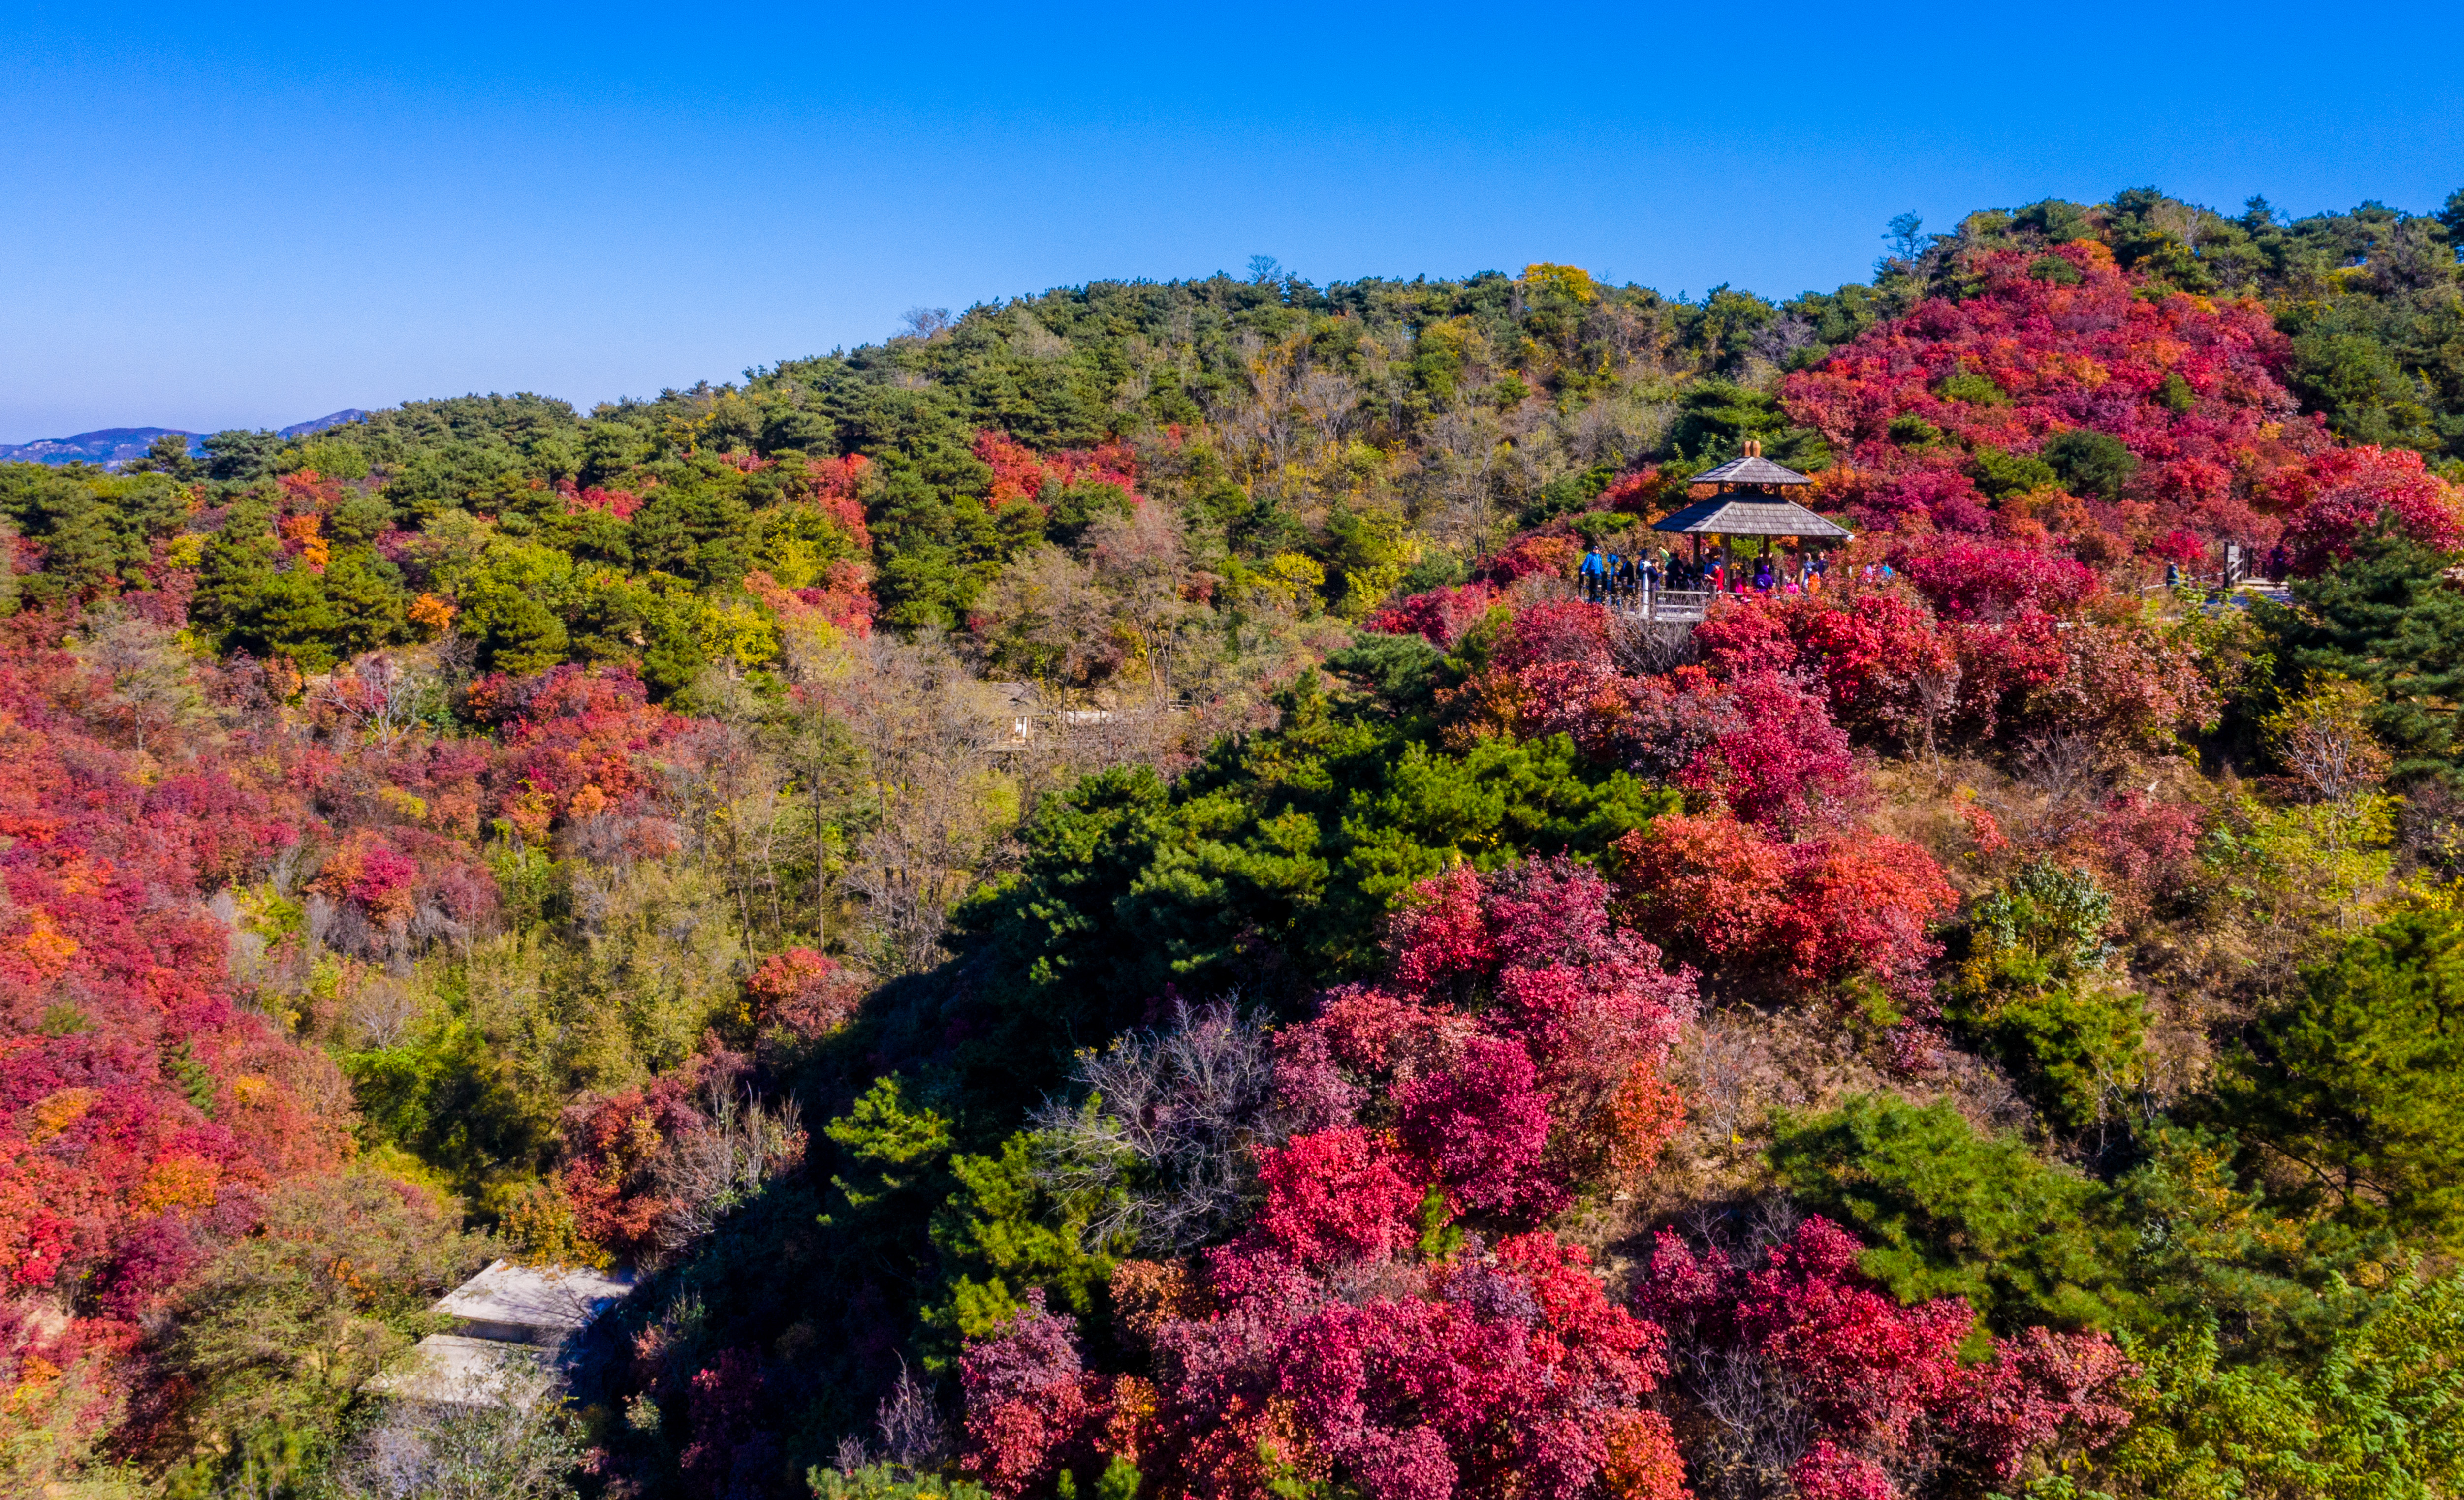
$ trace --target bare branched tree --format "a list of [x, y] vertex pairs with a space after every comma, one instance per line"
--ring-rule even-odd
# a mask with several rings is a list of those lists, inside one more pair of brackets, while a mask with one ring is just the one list
[[1289, 1128], [1275, 1107], [1273, 1056], [1265, 1030], [1257, 1018], [1242, 1016], [1228, 1000], [1193, 1007], [1177, 1001], [1168, 1028], [1124, 1034], [1103, 1052], [1082, 1052], [1073, 1077], [1084, 1091], [1081, 1103], [1048, 1099], [1032, 1116], [1043, 1141], [1039, 1173], [1047, 1186], [1066, 1199], [1100, 1205], [1085, 1230], [1089, 1245], [1128, 1243], [1155, 1253], [1181, 1253], [1218, 1236], [1239, 1218], [1254, 1192], [1253, 1150], [1281, 1140]]
[[1120, 645], [1113, 637], [1092, 564], [1057, 546], [1042, 546], [1019, 558], [997, 578], [979, 601], [979, 611], [992, 626], [988, 640], [989, 658], [997, 668], [1025, 673], [1064, 696], [1111, 673], [1123, 656]]
[[950, 1432], [929, 1390], [918, 1381], [902, 1357], [898, 1381], [877, 1406], [876, 1426], [884, 1454], [891, 1463], [913, 1474], [935, 1472], [949, 1461], [954, 1445]]
[[666, 771], [670, 802], [704, 871], [728, 891], [743, 944], [750, 950], [757, 924], [776, 930], [782, 901], [777, 847], [783, 805], [784, 772], [775, 758], [765, 754], [759, 733], [759, 707], [749, 686], [714, 669], [695, 687], [707, 717], [680, 740]]
[[87, 667], [106, 678], [107, 689], [95, 703], [99, 717], [125, 736], [139, 754], [149, 754], [165, 743], [180, 727], [203, 716], [204, 698], [195, 685], [188, 656], [178, 648], [174, 631], [135, 616], [107, 613], [75, 651]]
[[997, 851], [1007, 826], [988, 794], [998, 759], [1012, 743], [1014, 717], [999, 695], [971, 674], [944, 643], [929, 636], [909, 644], [884, 636], [853, 644], [847, 673], [818, 686], [823, 699], [846, 727], [861, 760], [862, 828], [849, 861], [846, 883], [865, 904], [881, 970], [917, 971], [936, 960], [949, 905], [976, 882]]
[[1698, 1493], [1727, 1500], [1788, 1500], [1796, 1493], [1788, 1471], [1812, 1445], [1816, 1428], [1790, 1376], [1756, 1350], [1730, 1346], [1705, 1346], [1676, 1354], [1677, 1374], [1703, 1432], [1689, 1456], [1688, 1476]]
[[1482, 408], [1464, 407], [1447, 412], [1430, 425], [1428, 461], [1436, 490], [1436, 529], [1449, 545], [1466, 553], [1485, 542], [1494, 518], [1496, 479], [1507, 453], [1501, 425], [1495, 413]]
[[1623, 465], [1657, 448], [1673, 423], [1676, 412], [1675, 403], [1644, 401], [1628, 392], [1595, 400], [1573, 413], [1560, 425], [1561, 441], [1571, 459], [1581, 467], [1604, 463]]
[[1961, 668], [1955, 662], [1940, 669], [1921, 671], [1912, 679], [1920, 732], [1920, 749], [1935, 765], [1938, 773], [1941, 765], [1938, 736], [1939, 726], [1956, 710], [1963, 674]]
[[344, 1042], [357, 1048], [380, 1048], [392, 1047], [404, 1040], [419, 1013], [418, 994], [407, 982], [388, 976], [378, 976], [361, 984], [350, 996], [341, 1020]]
[[2067, 731], [2056, 731], [2029, 738], [2020, 744], [2018, 757], [2022, 781], [2056, 802], [2101, 798], [2108, 780], [2094, 739], [2087, 735]]
[[1657, 676], [1701, 660], [1689, 623], [1667, 621], [1645, 621], [1619, 613], [1611, 617], [1610, 652], [1621, 670], [1636, 676]]
[[1095, 581], [1110, 603], [1111, 619], [1129, 629], [1147, 673], [1151, 707], [1160, 710], [1173, 701], [1182, 636], [1197, 610], [1182, 592], [1188, 573], [1187, 539], [1177, 512], [1152, 504], [1136, 508], [1131, 515], [1104, 518], [1089, 530], [1086, 547]]
[[1613, 365], [1619, 371], [1639, 362], [1659, 365], [1665, 364], [1662, 357], [1677, 336], [1675, 328], [1663, 306], [1659, 316], [1626, 303], [1605, 299], [1595, 303], [1585, 319], [1582, 333], [1585, 340], [1605, 346]]
[[806, 1143], [798, 1104], [791, 1097], [774, 1109], [765, 1106], [747, 1090], [737, 1092], [714, 1084], [699, 1120], [677, 1133], [651, 1164], [659, 1196], [672, 1205], [657, 1230], [660, 1246], [671, 1253], [683, 1250], [712, 1233], [725, 1214], [757, 1197], [766, 1180], [800, 1160]]
[[[1796, 1492], [1788, 1472], [1812, 1445], [1819, 1430], [1793, 1379], [1756, 1348], [1681, 1330], [1670, 1336], [1667, 1352], [1671, 1369], [1662, 1393], [1680, 1408], [1680, 1425], [1690, 1434], [1687, 1478], [1697, 1492], [1712, 1500], [1791, 1500]], [[1783, 1196], [1761, 1200], [1741, 1216], [1703, 1204], [1691, 1216], [1687, 1226], [1705, 1259], [1724, 1259], [1739, 1269], [1759, 1264], [1771, 1247], [1790, 1240], [1800, 1218], [1793, 1203]]]
[[1293, 384], [1291, 397], [1293, 404], [1313, 428], [1317, 442], [1326, 448], [1341, 443], [1358, 410], [1361, 391], [1355, 382], [1338, 371], [1313, 368]]
[[2302, 695], [2260, 721], [2269, 751], [2282, 763], [2311, 799], [2340, 803], [2379, 785], [2391, 768], [2391, 759], [2370, 729], [2368, 715], [2379, 699], [2366, 686], [2334, 674], [2318, 674], [2306, 681]]
[[309, 695], [312, 708], [389, 749], [412, 729], [434, 699], [439, 686], [433, 674], [413, 669], [391, 652], [378, 651], [364, 655], [318, 684]]
[[891, 1482], [911, 1482], [945, 1470], [956, 1451], [953, 1437], [928, 1388], [916, 1379], [902, 1356], [898, 1379], [877, 1406], [874, 1434], [880, 1448], [861, 1434], [847, 1433], [837, 1442], [832, 1463], [842, 1486], [832, 1489], [828, 1476], [822, 1476], [822, 1494], [877, 1492], [857, 1476], [879, 1464], [887, 1467]]

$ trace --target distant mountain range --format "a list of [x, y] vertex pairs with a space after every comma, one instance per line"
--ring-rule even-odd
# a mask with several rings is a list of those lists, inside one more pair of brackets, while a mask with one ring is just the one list
[[[90, 463], [113, 467], [143, 456], [157, 438], [167, 434], [187, 437], [191, 454], [202, 452], [202, 433], [157, 427], [101, 429], [57, 439], [41, 439], [22, 445], [0, 445], [0, 462], [32, 462], [49, 464]], [[370, 414], [360, 408], [347, 408], [280, 429], [279, 436], [297, 439]]]

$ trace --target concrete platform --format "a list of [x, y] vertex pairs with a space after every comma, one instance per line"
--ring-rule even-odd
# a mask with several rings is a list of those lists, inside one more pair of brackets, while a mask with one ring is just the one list
[[544, 1396], [562, 1387], [565, 1372], [561, 1365], [572, 1338], [633, 1290], [632, 1277], [583, 1268], [524, 1266], [499, 1259], [434, 1305], [434, 1311], [453, 1318], [455, 1331], [425, 1337], [401, 1363], [367, 1383], [370, 1393], [430, 1407], [482, 1408], [510, 1406], [526, 1411]]
[[471, 1338], [515, 1344], [557, 1346], [582, 1330], [632, 1290], [632, 1278], [584, 1268], [530, 1267], [499, 1259], [435, 1305], [435, 1311], [456, 1318], [458, 1333]]
[[371, 1380], [365, 1388], [373, 1393], [426, 1405], [474, 1408], [512, 1406], [526, 1411], [557, 1383], [549, 1352], [539, 1346], [437, 1334], [424, 1338], [403, 1363]]

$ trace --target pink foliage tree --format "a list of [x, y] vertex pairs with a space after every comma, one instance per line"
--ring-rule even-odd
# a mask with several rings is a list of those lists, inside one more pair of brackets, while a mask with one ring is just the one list
[[[1394, 986], [1430, 1008], [1471, 1014], [1489, 1036], [1523, 1048], [1552, 1119], [1545, 1165], [1561, 1189], [1604, 1180], [1615, 1162], [1647, 1162], [1658, 1145], [1625, 1138], [1643, 1117], [1617, 1103], [1653, 1086], [1679, 1027], [1694, 1008], [1693, 976], [1665, 969], [1659, 949], [1610, 919], [1611, 888], [1597, 874], [1566, 859], [1529, 862], [1484, 877], [1463, 866], [1420, 887], [1415, 904], [1397, 917], [1391, 942]], [[1534, 1204], [1552, 1199], [1534, 1182], [1525, 1188]]]
[[2079, 562], [2046, 551], [1964, 538], [1944, 538], [1928, 545], [1907, 544], [1900, 559], [1912, 583], [1945, 619], [1957, 621], [1998, 620], [2024, 607], [2058, 616], [2068, 615], [2102, 587], [2096, 572]]
[[1564, 1205], [1566, 1191], [1541, 1170], [1550, 1132], [1549, 1095], [1537, 1088], [1537, 1074], [1527, 1049], [1511, 1041], [1477, 1036], [1466, 1043], [1461, 1061], [1453, 1069], [1419, 1075], [1395, 1092], [1403, 1141], [1416, 1157], [1428, 1164], [1455, 1201], [1468, 1208], [1544, 1218]]
[[1025, 1305], [1000, 1331], [970, 1345], [960, 1360], [960, 1381], [965, 1406], [965, 1446], [960, 1467], [1002, 1496], [1018, 1496], [1049, 1483], [1057, 1469], [1079, 1453], [1097, 1410], [1070, 1315], [1047, 1312], [1042, 1289], [1030, 1289]]

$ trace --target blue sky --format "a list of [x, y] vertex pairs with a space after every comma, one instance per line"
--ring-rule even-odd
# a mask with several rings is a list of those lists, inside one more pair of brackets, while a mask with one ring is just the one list
[[2084, 4], [1996, 8], [1968, 5], [1555, 8], [829, 7], [0, 7], [0, 443], [117, 425], [257, 426], [463, 390], [537, 389], [588, 405], [882, 337], [912, 305], [953, 307], [1093, 278], [1202, 275], [1266, 253], [1310, 279], [1466, 273], [1547, 258], [1695, 296], [1723, 281], [1779, 297], [1864, 276], [1889, 216], [1912, 209], [1942, 229], [1970, 209], [2147, 185], [2229, 209], [2255, 191], [2296, 212], [2372, 199], [2429, 210], [2464, 183], [2464, 7], [2394, 1], [2360, 11]]

